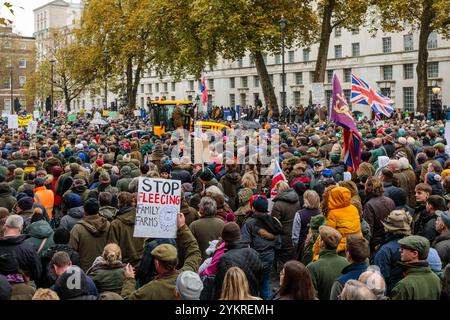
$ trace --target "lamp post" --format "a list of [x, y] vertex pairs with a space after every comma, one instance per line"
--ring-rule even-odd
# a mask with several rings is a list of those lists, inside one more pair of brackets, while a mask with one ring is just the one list
[[199, 110], [200, 98], [198, 94], [197, 95], [195, 99], [196, 103], [196, 110], [197, 108], [196, 112], [197, 112], [196, 118], [198, 119], [199, 115]]
[[285, 88], [285, 77], [286, 79], [285, 72], [285, 33], [287, 25], [287, 21], [282, 14], [280, 21], [279, 19], [279, 21], [280, 29], [282, 37], [282, 100], [281, 98], [282, 110], [286, 109], [285, 108], [285, 95], [286, 97]]
[[11, 110], [11, 114], [14, 114], [13, 99], [13, 68], [12, 63], [9, 67], [10, 71], [10, 98], [11, 102], [10, 104]]
[[53, 88], [54, 82], [54, 63], [57, 61], [53, 60], [48, 61], [51, 63], [51, 99], [50, 116], [50, 122], [53, 118], [53, 114], [54, 102], [54, 86]]
[[441, 91], [441, 87], [436, 84], [431, 89], [433, 94], [432, 107], [433, 108], [434, 107], [435, 116], [436, 120], [440, 120], [441, 116], [441, 112], [442, 112], [440, 103], [439, 99], [439, 95]]
[[105, 48], [103, 51], [103, 53], [105, 61], [105, 96], [104, 101], [105, 105], [105, 109], [109, 108], [108, 107], [107, 99], [108, 91], [107, 92], [108, 85], [107, 80], [108, 82], [108, 50]]

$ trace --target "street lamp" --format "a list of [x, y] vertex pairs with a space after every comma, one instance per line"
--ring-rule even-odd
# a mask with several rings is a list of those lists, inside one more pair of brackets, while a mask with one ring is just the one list
[[51, 99], [50, 116], [50, 122], [53, 118], [53, 114], [54, 100], [54, 90], [53, 86], [54, 82], [54, 64], [56, 61], [52, 59], [52, 60], [48, 61], [51, 63]]
[[199, 115], [199, 110], [200, 98], [198, 94], [197, 95], [195, 99], [196, 103], [197, 114], [196, 118], [198, 119]]
[[10, 105], [11, 109], [11, 114], [14, 114], [13, 101], [13, 68], [12, 63], [9, 67], [10, 71], [10, 97], [11, 101]]
[[439, 99], [439, 95], [441, 91], [441, 87], [436, 84], [431, 88], [433, 94], [432, 107], [432, 115], [434, 110], [436, 120], [440, 120], [442, 111], [441, 109], [441, 105]]
[[107, 85], [108, 77], [108, 50], [105, 48], [103, 51], [103, 53], [105, 61], [105, 99], [104, 97], [105, 105], [105, 109], [109, 108], [108, 107], [107, 98], [107, 91], [108, 83]]
[[[283, 110], [285, 109], [285, 95], [286, 97], [285, 88], [285, 77], [286, 79], [285, 72], [285, 33], [287, 25], [287, 21], [282, 14], [280, 21], [279, 19], [279, 24], [282, 37], [282, 97], [281, 101]], [[276, 114], [277, 114], [278, 117], [278, 111]]]

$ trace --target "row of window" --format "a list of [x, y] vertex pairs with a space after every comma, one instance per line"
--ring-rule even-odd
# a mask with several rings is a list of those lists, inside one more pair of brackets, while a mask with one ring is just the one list
[[[20, 68], [26, 68], [27, 66], [27, 60], [24, 58], [22, 58], [18, 60], [19, 69]], [[5, 59], [6, 61], [6, 65], [5, 63], [6, 68], [10, 68], [12, 63], [11, 62], [11, 58], [9, 57]]]
[[[11, 89], [11, 81], [10, 77], [5, 77], [3, 83], [3, 89]], [[26, 80], [26, 76], [19, 76], [19, 87], [22, 88], [25, 84]]]
[[[435, 78], [439, 77], [439, 62], [430, 62], [429, 61], [427, 70], [428, 76], [428, 78]], [[403, 78], [406, 79], [413, 79], [414, 77], [414, 68], [413, 64], [404, 64], [403, 67]], [[382, 79], [385, 80], [393, 80], [393, 66], [391, 65], [385, 65], [387, 66], [382, 66]]]
[[[6, 49], [10, 49], [12, 48], [12, 44], [11, 41], [7, 40], [9, 41], [4, 41], [3, 44], [3, 48]], [[21, 50], [25, 50], [27, 49], [27, 45], [26, 42], [19, 42], [19, 49]]]

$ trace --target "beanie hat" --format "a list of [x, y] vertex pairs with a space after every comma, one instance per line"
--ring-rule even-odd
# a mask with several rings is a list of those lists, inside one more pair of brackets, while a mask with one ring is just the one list
[[206, 181], [210, 181], [214, 178], [214, 174], [208, 169], [204, 169], [206, 170], [203, 170], [199, 177], [201, 180]]
[[87, 216], [88, 215], [93, 215], [98, 214], [99, 208], [99, 204], [97, 199], [93, 198], [88, 198], [84, 204], [84, 210]]
[[98, 166], [102, 167], [104, 163], [105, 162], [101, 159], [97, 159], [95, 162], [97, 165]]
[[26, 196], [22, 198], [17, 202], [18, 207], [23, 210], [25, 211], [27, 210], [31, 210], [33, 206], [34, 202], [34, 199], [30, 197]]
[[69, 209], [82, 206], [82, 202], [81, 197], [77, 194], [74, 193], [70, 193], [66, 195], [67, 208]]
[[184, 271], [179, 274], [176, 281], [176, 290], [180, 295], [182, 300], [200, 300], [200, 295], [203, 289], [203, 283], [198, 274], [194, 272], [190, 271]]
[[234, 222], [230, 222], [226, 224], [225, 224], [222, 231], [221, 238], [226, 242], [231, 242], [238, 241], [241, 239], [241, 235], [239, 225]]
[[340, 154], [336, 153], [332, 153], [331, 155], [330, 153], [330, 158], [331, 162], [336, 163], [334, 164], [339, 163], [340, 159]]
[[442, 221], [447, 227], [448, 228], [450, 228], [450, 211], [445, 211], [440, 214], [440, 217]]
[[57, 228], [54, 232], [53, 236], [53, 240], [55, 244], [68, 244], [68, 243], [70, 239], [70, 232], [65, 228]]
[[261, 212], [263, 213], [268, 212], [268, 202], [267, 198], [260, 196], [257, 197], [257, 198], [253, 200], [252, 205], [252, 206], [256, 211]]
[[325, 170], [322, 170], [321, 174], [323, 175], [321, 176], [328, 177], [332, 177], [332, 170], [330, 169], [324, 169]]
[[100, 183], [109, 183], [110, 181], [110, 176], [108, 172], [104, 171], [99, 175], [99, 179]]
[[228, 214], [227, 212], [226, 218], [226, 222], [232, 222], [236, 220], [236, 217], [234, 213], [230, 212]]
[[55, 178], [56, 177], [60, 176], [63, 171], [63, 169], [59, 166], [54, 166], [52, 169], [52, 174]]

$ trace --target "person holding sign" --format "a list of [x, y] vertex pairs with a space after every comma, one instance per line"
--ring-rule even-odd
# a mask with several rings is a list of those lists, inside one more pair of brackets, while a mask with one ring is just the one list
[[178, 251], [176, 247], [170, 244], [162, 244], [157, 246], [152, 252], [155, 263], [155, 268], [158, 274], [153, 280], [136, 290], [135, 271], [129, 263], [125, 268], [125, 279], [121, 294], [124, 299], [131, 300], [174, 300], [176, 297], [176, 279], [181, 272], [188, 271], [197, 272], [201, 261], [201, 256], [198, 244], [189, 228], [185, 223], [185, 218], [183, 214], [179, 212], [177, 220], [177, 244], [179, 251], [185, 253], [183, 267], [177, 271], [176, 267], [178, 263]]

